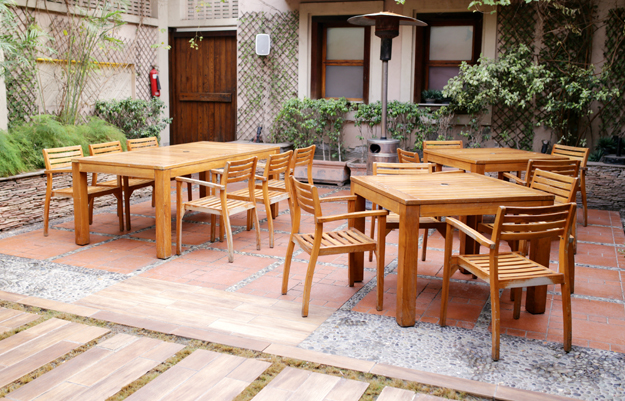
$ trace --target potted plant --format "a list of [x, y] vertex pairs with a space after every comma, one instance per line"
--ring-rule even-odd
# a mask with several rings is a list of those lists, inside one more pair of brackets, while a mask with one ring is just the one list
[[[349, 169], [344, 157], [345, 149], [343, 143], [343, 130], [346, 120], [346, 116], [351, 107], [346, 99], [306, 99], [291, 99], [285, 102], [275, 121], [273, 133], [271, 137], [272, 142], [292, 142], [295, 148], [307, 147], [313, 144], [317, 144], [317, 150], [313, 166], [313, 179], [318, 182], [342, 185], [349, 180]], [[299, 179], [306, 179], [306, 172], [304, 168], [295, 170], [295, 177]]]
[[[422, 98], [425, 103], [429, 104], [433, 104], [435, 103], [438, 96], [440, 96], [436, 93], [441, 91], [431, 90], [424, 90], [422, 93]], [[442, 98], [442, 93], [441, 96]]]

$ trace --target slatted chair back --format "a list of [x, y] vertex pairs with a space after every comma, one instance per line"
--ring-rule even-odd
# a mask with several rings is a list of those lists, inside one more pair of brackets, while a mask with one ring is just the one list
[[[290, 187], [291, 189], [291, 197], [295, 211], [295, 215], [299, 219], [300, 213], [300, 209], [312, 214], [316, 217], [322, 216], [322, 212], [317, 189], [314, 185], [304, 183], [297, 181], [294, 177], [290, 177], [291, 183]], [[297, 222], [297, 226], [299, 227], [299, 221]]]
[[138, 149], [155, 147], [159, 147], [158, 141], [156, 137], [150, 137], [146, 138], [128, 139], [127, 142], [127, 147], [128, 151], [138, 150]]
[[525, 179], [527, 183], [527, 186], [530, 186], [536, 169], [547, 171], [566, 176], [573, 177], [577, 177], [579, 174], [580, 164], [580, 160], [529, 160]]
[[274, 176], [279, 178], [279, 175], [284, 173], [286, 178], [288, 174], [290, 164], [293, 151], [290, 151], [279, 154], [270, 155], [265, 166], [264, 176], [268, 178]]
[[523, 208], [509, 207], [501, 207], [498, 212], [493, 228], [492, 239], [498, 249], [499, 241], [513, 241], [524, 240], [528, 241], [543, 238], [551, 238], [556, 237], [565, 238], [569, 238], [574, 217], [573, 209], [576, 205], [572, 203], [567, 203], [559, 205], [540, 207]]
[[251, 188], [254, 188], [255, 181], [254, 176], [258, 159], [255, 155], [254, 157], [236, 161], [228, 161], [224, 170], [224, 172], [221, 178], [221, 184], [227, 188], [227, 185], [247, 180], [250, 181]]
[[43, 153], [46, 170], [57, 172], [72, 172], [72, 166], [71, 159], [78, 157], [83, 157], [83, 151], [80, 145], [72, 146], [57, 148], [43, 149]]
[[292, 176], [296, 167], [307, 167], [307, 176], [309, 184], [313, 184], [312, 171], [312, 165], [316, 147], [314, 144], [310, 146], [305, 148], [300, 148], [295, 150], [291, 159], [289, 173]]
[[89, 147], [90, 155], [92, 156], [106, 154], [119, 153], [123, 152], [122, 146], [120, 141], [114, 141], [110, 142], [96, 144], [90, 144]]
[[418, 153], [408, 151], [398, 148], [397, 150], [398, 158], [398, 162], [401, 163], [420, 163], [420, 158]]
[[556, 173], [545, 171], [540, 169], [536, 169], [530, 187], [537, 190], [555, 195], [555, 203], [558, 204], [575, 202], [579, 178], [561, 175]]
[[423, 150], [432, 149], [437, 149], [441, 148], [450, 149], [463, 149], [463, 142], [460, 140], [451, 140], [447, 141], [423, 141]]
[[433, 173], [433, 165], [430, 163], [390, 163], [374, 162], [373, 165], [373, 175], [410, 175], [426, 173]]
[[589, 149], [577, 147], [567, 146], [559, 144], [554, 144], [551, 155], [563, 156], [573, 160], [580, 160], [580, 168], [586, 168], [589, 156]]

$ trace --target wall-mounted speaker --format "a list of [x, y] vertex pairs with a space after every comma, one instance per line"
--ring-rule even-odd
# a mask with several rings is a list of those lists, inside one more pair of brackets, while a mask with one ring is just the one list
[[256, 37], [256, 54], [262, 56], [266, 56], [270, 54], [271, 44], [270, 34], [257, 34]]

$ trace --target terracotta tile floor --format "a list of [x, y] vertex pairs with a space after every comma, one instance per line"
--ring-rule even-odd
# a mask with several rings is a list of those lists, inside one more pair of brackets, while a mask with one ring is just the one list
[[[233, 263], [227, 263], [227, 242], [210, 242], [210, 220], [207, 215], [188, 214], [183, 223], [183, 255], [164, 261], [156, 259], [154, 246], [154, 211], [149, 200], [132, 206], [132, 232], [119, 233], [115, 213], [98, 213], [91, 228], [92, 245], [83, 248], [75, 245], [71, 222], [51, 226], [50, 237], [43, 237], [41, 229], [0, 239], [0, 253], [36, 259], [49, 259], [53, 262], [130, 274], [150, 266], [141, 276], [164, 281], [182, 283], [275, 299], [300, 302], [309, 256], [297, 248], [291, 269], [287, 296], [281, 294], [282, 275], [290, 228], [287, 202], [280, 205], [281, 214], [275, 221], [275, 247], [269, 249], [268, 228], [264, 206], [258, 205], [261, 222], [261, 251], [256, 250], [256, 231], [244, 231], [245, 214], [233, 217], [235, 258]], [[625, 256], [625, 238], [619, 212], [588, 210], [588, 228], [578, 224], [578, 251], [576, 257], [576, 290], [573, 299], [573, 337], [575, 345], [610, 350], [625, 353]], [[365, 281], [350, 288], [347, 284], [347, 255], [321, 256], [316, 267], [311, 294], [311, 304], [337, 309], [341, 307], [370, 281], [375, 279], [375, 262], [366, 261]], [[550, 288], [545, 315], [531, 315], [522, 308], [521, 318], [514, 321], [508, 290], [502, 294], [502, 331], [507, 334], [546, 341], [562, 342], [561, 300], [557, 288]], [[418, 297], [416, 303], [417, 321], [437, 325], [440, 308], [444, 239], [438, 232], [429, 236], [426, 262], [420, 262], [421, 250], [413, 255], [419, 259]], [[473, 329], [489, 297], [489, 286], [456, 272], [452, 283], [448, 324]], [[384, 310], [375, 311], [375, 285], [367, 286], [368, 293], [352, 307], [352, 311], [395, 316], [397, 275], [394, 269], [385, 278]], [[397, 230], [387, 236], [386, 265], [391, 264], [397, 257]], [[345, 203], [328, 203], [323, 205], [325, 215], [343, 213], [347, 210]], [[311, 216], [303, 215], [301, 232], [312, 231], [314, 222]], [[325, 196], [346, 195], [348, 191], [321, 188], [320, 193]], [[552, 243], [551, 268], [557, 268], [557, 244], [556, 240]], [[347, 222], [335, 222], [327, 229], [337, 229]], [[175, 217], [175, 190], [172, 194], [172, 210]], [[458, 239], [454, 238], [454, 249], [458, 248]]]

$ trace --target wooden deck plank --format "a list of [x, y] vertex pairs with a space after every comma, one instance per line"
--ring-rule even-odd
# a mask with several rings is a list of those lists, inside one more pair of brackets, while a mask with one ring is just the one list
[[144, 337], [119, 350], [103, 360], [96, 366], [92, 369], [86, 370], [70, 378], [69, 381], [85, 386], [92, 386], [120, 367], [137, 358], [142, 354], [154, 348], [162, 342], [158, 340]]
[[0, 325], [3, 325], [4, 320], [10, 319], [23, 313], [25, 313], [24, 312], [12, 309], [8, 309], [3, 307], [0, 307]]
[[138, 340], [138, 337], [121, 333], [123, 334], [118, 334], [98, 344], [97, 348], [102, 348], [114, 351], [122, 348], [127, 346], [132, 343]]
[[78, 346], [74, 343], [60, 341], [36, 353], [9, 365], [0, 372], [0, 388], [14, 381], [40, 367], [62, 356]]
[[281, 389], [286, 391], [293, 392], [302, 385], [309, 376], [310, 372], [304, 370], [288, 367], [284, 368], [280, 374], [269, 383], [267, 387], [273, 387]]
[[[72, 376], [97, 363], [107, 356], [111, 354], [111, 351], [100, 347], [94, 347], [66, 362], [16, 390], [10, 393], [10, 398], [19, 401], [30, 401], [44, 393], [51, 391]], [[70, 386], [78, 386], [73, 384]]]
[[156, 347], [151, 350], [144, 353], [141, 357], [147, 359], [158, 361], [163, 361], [175, 354], [184, 348], [185, 346], [181, 344], [172, 343], [168, 342], [163, 342]]
[[369, 387], [369, 383], [352, 380], [342, 378], [333, 389], [328, 394], [325, 399], [325, 401], [358, 401]]
[[231, 401], [245, 389], [249, 384], [251, 383], [226, 377], [221, 380], [210, 389], [211, 390], [195, 400], [199, 401]]
[[15, 316], [11, 318], [7, 319], [0, 323], [0, 326], [5, 327], [9, 329], [14, 329], [19, 327], [30, 323], [42, 317], [36, 314], [24, 313]]
[[340, 380], [340, 377], [326, 375], [315, 373], [311, 373], [304, 383], [295, 391], [293, 397], [299, 401], [323, 401], [329, 392], [337, 385]]
[[52, 331], [69, 324], [70, 322], [54, 318], [43, 322], [26, 330], [9, 337], [1, 341], [0, 342], [0, 356], [7, 352], [40, 336], [50, 331]]
[[251, 339], [240, 336], [231, 335], [223, 331], [203, 329], [184, 327], [180, 327], [171, 332], [173, 334], [184, 337], [202, 340], [202, 341], [213, 342], [226, 345], [258, 351], [262, 351], [268, 347], [271, 343], [267, 341]]
[[265, 387], [251, 400], [256, 401], [287, 401], [292, 394], [292, 392], [275, 387]]
[[378, 401], [413, 401], [415, 398], [415, 393], [412, 391], [390, 387], [385, 387], [378, 398]]
[[189, 378], [197, 372], [189, 369], [181, 368], [176, 366], [176, 367], [171, 368], [143, 387], [128, 397], [125, 401], [156, 401], [161, 399], [172, 391], [182, 383], [189, 379]]
[[234, 379], [251, 383], [267, 369], [271, 364], [267, 362], [254, 359], [247, 359], [240, 365], [229, 374], [228, 377]]

